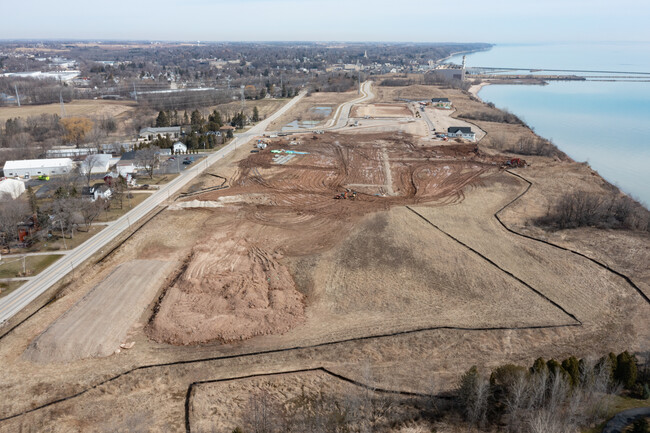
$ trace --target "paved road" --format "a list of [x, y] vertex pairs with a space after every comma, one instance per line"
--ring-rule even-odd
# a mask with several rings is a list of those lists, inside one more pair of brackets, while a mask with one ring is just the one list
[[375, 95], [372, 91], [372, 81], [367, 81], [361, 84], [361, 96], [353, 100], [344, 103], [338, 106], [332, 118], [328, 121], [324, 127], [308, 128], [302, 128], [293, 130], [281, 131], [276, 131], [273, 133], [307, 133], [322, 130], [333, 130], [345, 128], [349, 120], [349, 115], [353, 105], [365, 102], [375, 97]]
[[326, 129], [339, 129], [345, 127], [349, 120], [349, 116], [352, 106], [355, 104], [361, 103], [371, 99], [375, 96], [371, 89], [372, 83], [371, 81], [365, 81], [362, 85], [361, 91], [362, 95], [361, 97], [340, 105], [334, 115], [331, 121], [328, 122]]
[[226, 146], [198, 163], [192, 168], [183, 171], [181, 175], [169, 183], [163, 186], [130, 212], [110, 224], [103, 230], [67, 254], [48, 268], [8, 295], [0, 299], [0, 324], [11, 318], [58, 281], [63, 278], [95, 253], [102, 250], [106, 245], [137, 221], [146, 215], [182, 188], [211, 165], [254, 137], [262, 134], [267, 128], [269, 124], [289, 110], [304, 97], [305, 92], [301, 92], [278, 111], [244, 133], [236, 135], [234, 140]]
[[620, 433], [629, 425], [639, 418], [646, 417], [650, 417], [650, 407], [646, 407], [644, 408], [639, 408], [631, 409], [618, 413], [607, 423], [602, 432], [603, 433]]

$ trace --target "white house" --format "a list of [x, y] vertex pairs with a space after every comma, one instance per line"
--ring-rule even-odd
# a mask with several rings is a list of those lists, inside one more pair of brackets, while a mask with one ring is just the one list
[[12, 199], [18, 198], [21, 194], [25, 192], [25, 186], [23, 181], [12, 179], [5, 179], [0, 182], [0, 199], [8, 197]]
[[89, 167], [91, 174], [95, 174], [104, 173], [108, 172], [111, 164], [112, 155], [108, 154], [95, 154], [87, 156], [85, 160], [81, 162], [80, 166], [80, 172], [83, 174], [87, 174]]
[[136, 169], [135, 164], [133, 160], [127, 160], [125, 161], [119, 161], [116, 165], [116, 170], [117, 174], [122, 176], [126, 178], [128, 174], [129, 175], [135, 173]]
[[65, 174], [71, 172], [73, 167], [73, 161], [69, 158], [55, 158], [51, 159], [22, 160], [12, 161], [6, 161], [3, 169], [5, 177], [20, 177], [24, 178], [37, 177], [41, 175], [56, 175]]
[[106, 185], [96, 185], [98, 186], [84, 187], [82, 190], [82, 196], [89, 197], [93, 202], [100, 198], [104, 199], [108, 199], [111, 197], [112, 193], [111, 189]]
[[449, 127], [447, 132], [447, 136], [451, 138], [462, 138], [471, 141], [475, 141], [475, 133], [471, 131], [471, 127]]
[[181, 142], [177, 142], [173, 144], [173, 148], [172, 149], [174, 154], [180, 153], [184, 153], [183, 154], [187, 152], [187, 146], [183, 143]]

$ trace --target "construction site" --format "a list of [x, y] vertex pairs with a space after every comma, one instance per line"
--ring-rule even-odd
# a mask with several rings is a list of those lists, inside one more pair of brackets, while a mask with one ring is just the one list
[[[484, 371], [506, 362], [530, 364], [536, 357], [598, 356], [611, 351], [647, 349], [650, 338], [650, 274], [642, 264], [650, 261], [650, 241], [646, 233], [608, 231], [608, 241], [594, 245], [588, 229], [546, 233], [529, 222], [545, 212], [558, 190], [577, 187], [599, 192], [609, 185], [586, 166], [565, 158], [506, 154], [491, 144], [490, 137], [503, 134], [513, 140], [534, 134], [527, 126], [455, 119], [464, 112], [491, 109], [464, 91], [436, 86], [376, 87], [363, 98], [349, 94], [348, 113], [333, 112], [324, 130], [258, 137], [225, 157], [78, 271], [84, 277], [65, 280], [9, 327], [1, 329], [0, 432], [45, 431], [230, 431], [247, 423], [244, 409], [254, 395], [280, 395], [288, 401], [309, 394], [356, 396], [362, 403], [391, 393], [404, 398], [391, 406], [397, 420], [409, 420], [424, 399], [453, 391], [461, 375], [473, 365]], [[471, 127], [477, 141], [458, 138], [440, 140], [429, 124]], [[449, 97], [455, 110], [421, 109], [403, 99]], [[634, 249], [634, 264], [620, 259], [619, 249]], [[304, 101], [290, 112], [295, 119], [310, 106]], [[387, 424], [377, 431], [406, 431]], [[314, 104], [326, 103], [322, 94]]]

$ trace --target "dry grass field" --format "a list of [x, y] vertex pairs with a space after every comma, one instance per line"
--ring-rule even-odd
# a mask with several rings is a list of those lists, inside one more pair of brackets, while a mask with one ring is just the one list
[[[0, 432], [46, 431], [175, 431], [227, 431], [250, 422], [245, 412], [257, 394], [266, 392], [286, 408], [318, 393], [349, 402], [380, 395], [341, 379], [346, 378], [370, 387], [433, 394], [454, 390], [462, 373], [475, 364], [484, 373], [507, 362], [528, 365], [536, 358], [594, 357], [612, 351], [648, 349], [650, 305], [622, 278], [577, 254], [517, 235], [513, 230], [573, 248], [626, 274], [645, 291], [650, 287], [645, 261], [650, 255], [650, 239], [634, 232], [587, 229], [544, 232], [530, 224], [566, 189], [607, 189], [607, 184], [584, 165], [535, 156], [532, 165], [515, 171], [533, 184], [498, 168], [506, 157], [485, 145], [425, 142], [397, 120], [379, 134], [360, 127], [341, 132], [299, 136], [300, 145], [290, 147], [288, 140], [274, 139], [268, 148], [307, 151], [280, 165], [269, 151], [250, 153], [252, 146], [243, 146], [208, 170], [227, 179], [226, 190], [200, 192], [223, 181], [203, 175], [185, 189], [199, 194], [172, 202], [182, 205], [158, 214], [101, 261], [108, 248], [78, 271], [87, 277], [66, 281], [56, 299], [1, 339]], [[95, 321], [115, 321], [133, 347], [105, 357], [33, 363], [28, 357], [38, 342], [107, 286], [115, 274], [126, 268], [146, 279], [137, 261], [174, 263], [167, 280], [147, 288], [136, 311], [123, 295], [93, 313]], [[451, 97], [458, 111], [479, 104], [461, 91], [425, 86], [406, 88], [375, 87], [380, 103], [396, 98]], [[395, 417], [409, 417], [410, 405], [394, 399]], [[348, 188], [359, 192], [355, 200], [334, 200]], [[128, 291], [128, 285], [119, 282], [103, 295]], [[112, 335], [94, 330], [95, 343]], [[511, 125], [494, 124], [495, 132], [508, 132]], [[56, 343], [71, 348], [77, 341], [63, 338]], [[307, 369], [311, 371], [282, 375], [273, 373]], [[200, 203], [218, 203], [216, 207], [196, 207]], [[312, 100], [301, 109], [325, 103]], [[50, 401], [75, 396], [42, 408]], [[515, 135], [528, 129], [516, 125]], [[392, 432], [408, 427], [396, 423]], [[634, 257], [620, 254], [633, 248]]]
[[[108, 117], [124, 117], [136, 106], [134, 102], [126, 101], [86, 100], [76, 100], [69, 103], [65, 104], [65, 114], [68, 116], [79, 116], [95, 118]], [[60, 104], [48, 104], [44, 105], [24, 105], [20, 107], [0, 107], [0, 122], [4, 123], [7, 119], [20, 117], [25, 118], [33, 116], [39, 116], [43, 114], [56, 114], [61, 116], [61, 108]]]

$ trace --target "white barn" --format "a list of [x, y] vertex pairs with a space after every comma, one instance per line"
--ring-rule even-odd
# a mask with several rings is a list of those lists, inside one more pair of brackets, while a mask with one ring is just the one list
[[73, 161], [69, 158], [54, 158], [50, 159], [20, 160], [6, 161], [3, 169], [5, 177], [19, 177], [24, 178], [37, 177], [41, 175], [46, 175], [48, 176], [65, 174], [71, 172], [73, 168]]

